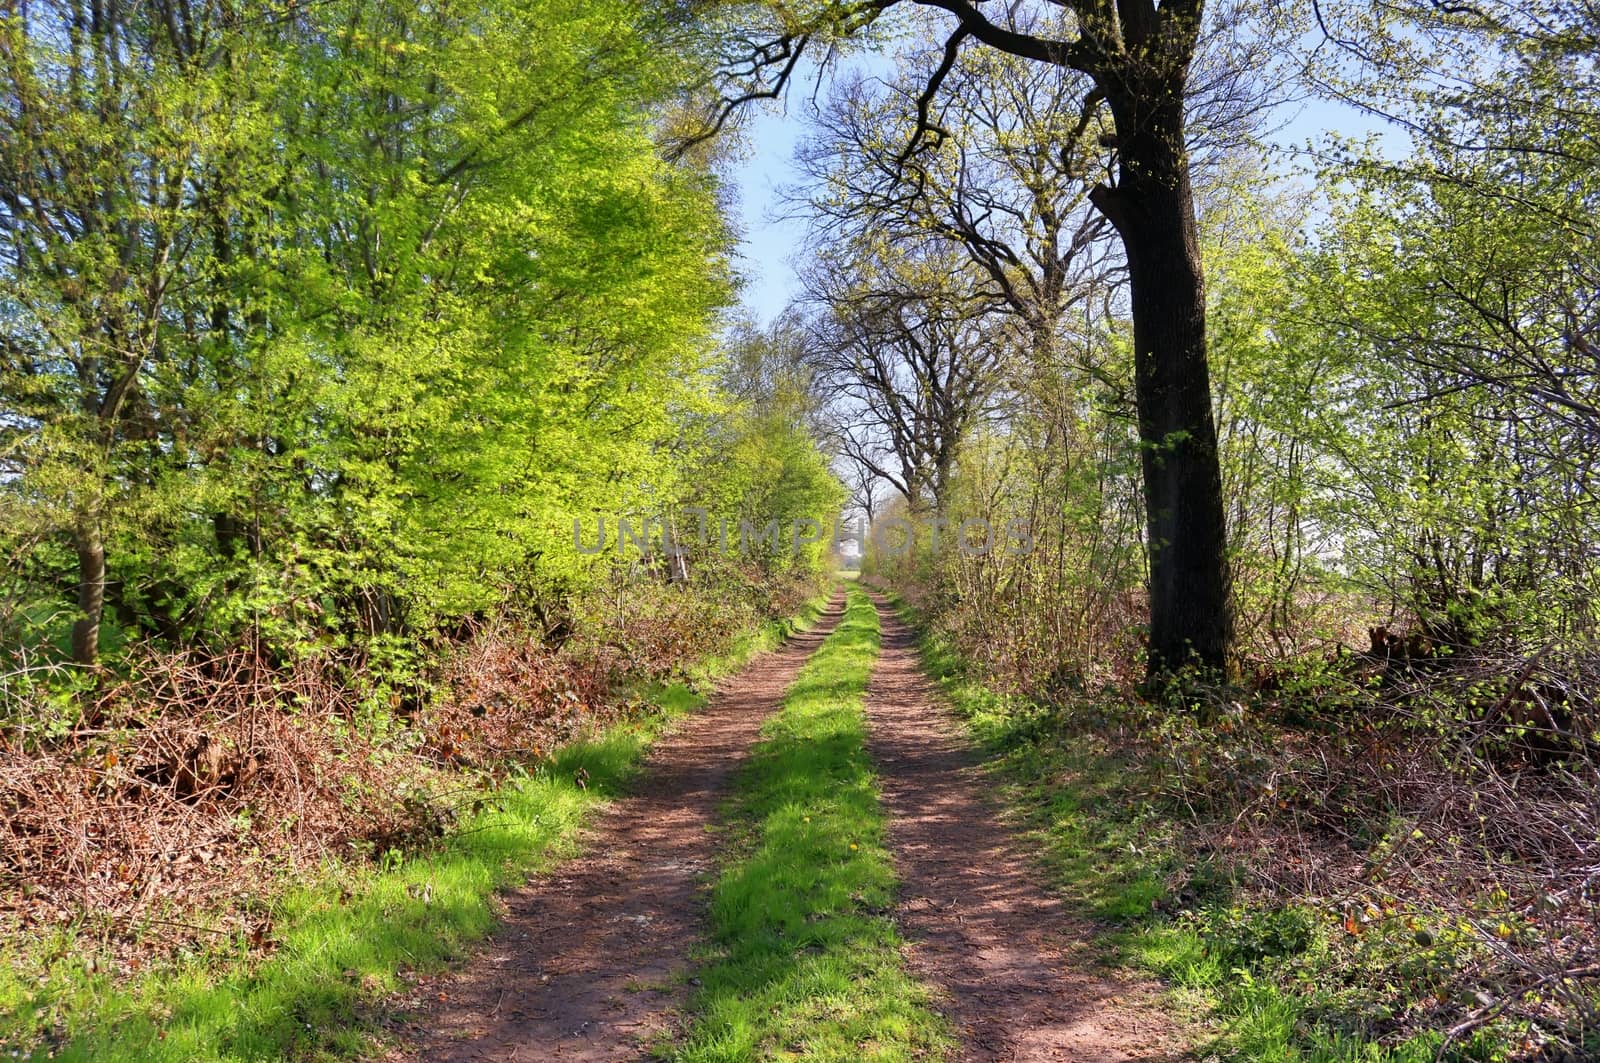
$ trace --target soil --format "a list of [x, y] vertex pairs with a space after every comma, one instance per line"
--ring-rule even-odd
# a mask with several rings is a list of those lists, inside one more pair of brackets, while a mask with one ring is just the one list
[[1160, 1002], [1158, 987], [1106, 971], [1095, 961], [1092, 925], [1064, 910], [1060, 900], [1045, 889], [1014, 829], [1004, 821], [977, 756], [921, 666], [912, 633], [879, 598], [883, 648], [868, 688], [869, 749], [878, 766], [880, 787], [889, 819], [889, 843], [902, 883], [897, 919], [911, 947], [911, 973], [935, 990], [961, 1039], [961, 1061], [1069, 1061], [1084, 1063], [1186, 1059], [1177, 1024]]
[[804, 662], [842, 618], [843, 596], [837, 597], [811, 631], [796, 635], [781, 648], [758, 658], [713, 695], [707, 704], [653, 746], [632, 792], [599, 815], [582, 840], [582, 855], [506, 896], [502, 924], [481, 952], [459, 973], [418, 987], [429, 1006], [400, 1024], [404, 1045], [389, 1058], [437, 1061], [612, 1061], [641, 1059], [649, 1042], [668, 1031], [689, 990], [687, 979], [691, 953], [704, 932], [706, 879], [714, 869], [719, 835], [714, 832], [716, 813], [743, 758]]

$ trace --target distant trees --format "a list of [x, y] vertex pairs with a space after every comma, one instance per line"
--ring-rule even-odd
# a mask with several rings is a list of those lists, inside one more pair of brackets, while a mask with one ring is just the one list
[[839, 515], [847, 499], [846, 489], [831, 468], [823, 447], [829, 424], [817, 386], [807, 335], [796, 318], [785, 314], [764, 328], [743, 322], [729, 334], [722, 388], [734, 402], [715, 411], [698, 438], [688, 501], [705, 515], [693, 529], [685, 527], [679, 537], [701, 554], [735, 551], [775, 573], [816, 572], [829, 564]]
[[823, 248], [839, 242], [944, 246], [946, 254], [966, 260], [960, 270], [973, 315], [987, 314], [986, 329], [1011, 332], [1011, 343], [1038, 365], [1053, 365], [1065, 314], [1100, 293], [1120, 268], [1107, 239], [1110, 225], [1087, 200], [1102, 160], [1097, 138], [1108, 131], [1107, 123], [1079, 118], [1079, 106], [1090, 85], [1074, 71], [988, 50], [962, 50], [953, 57], [936, 99], [922, 94], [945, 60], [943, 53], [916, 49], [902, 58], [897, 77], [886, 83], [857, 78], [836, 87], [800, 154], [814, 243]]
[[989, 416], [1003, 381], [1002, 367], [1011, 347], [985, 310], [983, 298], [969, 291], [970, 266], [932, 240], [895, 248], [870, 239], [850, 242], [822, 255], [810, 276], [811, 300], [817, 307], [808, 359], [829, 416], [829, 438], [847, 458], [891, 484], [917, 516], [933, 515], [943, 501], [962, 441]]
[[[964, 49], [956, 57], [935, 100], [921, 95], [944, 55], [936, 49], [912, 48], [891, 80], [850, 80], [836, 86], [802, 151], [803, 197], [811, 217], [818, 273], [839, 288], [881, 281], [883, 271], [861, 262], [853, 247], [927, 260], [950, 313], [966, 318], [957, 336], [982, 384], [980, 415], [964, 418], [950, 444], [934, 507], [921, 501], [909, 511], [943, 525], [940, 558], [875, 558], [875, 564], [904, 566], [958, 593], [971, 623], [1025, 627], [1029, 658], [1070, 659], [1091, 651], [1107, 608], [1144, 579], [1136, 527], [1128, 524], [1132, 402], [1126, 353], [1109, 341], [1124, 313], [1123, 273], [1111, 226], [1087, 200], [1102, 161], [1103, 122], [1080, 122], [1079, 103], [1088, 86], [1082, 74], [990, 50]], [[1023, 528], [1034, 549], [1023, 557], [999, 548], [980, 557], [949, 548], [956, 530], [967, 519], [978, 519], [1014, 548]], [[858, 316], [857, 331], [892, 334], [897, 321]], [[879, 467], [853, 439], [840, 448], [863, 470]], [[926, 143], [914, 144], [925, 105], [931, 130]], [[1125, 459], [1108, 472], [1106, 447]], [[921, 546], [932, 545], [933, 528], [922, 528]]]

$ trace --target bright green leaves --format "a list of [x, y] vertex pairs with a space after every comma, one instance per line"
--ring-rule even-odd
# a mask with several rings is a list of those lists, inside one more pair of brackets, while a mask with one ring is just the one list
[[[223, 642], [249, 628], [280, 647], [426, 629], [455, 616], [507, 607], [529, 586], [580, 587], [593, 564], [572, 550], [572, 518], [658, 509], [689, 498], [686, 432], [717, 406], [712, 329], [732, 294], [724, 228], [709, 175], [663, 163], [652, 140], [651, 109], [677, 92], [689, 64], [633, 6], [617, 3], [335, 3], [207, 27], [207, 63], [138, 12], [69, 55], [58, 48], [67, 5], [44, 3], [4, 22], [5, 171], [39, 209], [9, 209], [0, 266], [6, 340], [0, 362], [0, 492], [26, 522], [8, 522], [0, 548], [104, 534], [111, 614], [144, 633]], [[54, 611], [79, 576], [59, 552], [33, 551], [24, 593]]]

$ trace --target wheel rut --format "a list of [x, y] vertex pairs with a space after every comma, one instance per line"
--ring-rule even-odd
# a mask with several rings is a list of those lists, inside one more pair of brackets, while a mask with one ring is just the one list
[[503, 924], [460, 973], [427, 983], [430, 1004], [401, 1025], [403, 1044], [388, 1056], [393, 1060], [464, 1061], [580, 1061], [597, 1063], [645, 1058], [647, 1043], [672, 1029], [674, 1015], [683, 1002], [691, 952], [704, 931], [704, 879], [714, 868], [718, 836], [711, 831], [735, 771], [807, 658], [841, 620], [844, 598], [840, 593], [811, 631], [798, 634], [721, 684], [707, 705], [655, 743], [630, 794], [605, 810], [585, 832], [579, 856], [507, 895]]
[[881, 619], [882, 650], [867, 690], [868, 748], [877, 765], [882, 799], [889, 816], [888, 841], [902, 885], [896, 920], [910, 944], [910, 970], [936, 993], [962, 1044], [956, 1057], [964, 1061], [1072, 1061], [1076, 1063], [1183, 1060], [1176, 1022], [1162, 1010], [1154, 985], [1116, 976], [1096, 967], [1089, 946], [1093, 929], [1042, 885], [1016, 832], [1003, 821], [974, 751], [921, 666], [913, 634], [879, 596], [873, 596]]

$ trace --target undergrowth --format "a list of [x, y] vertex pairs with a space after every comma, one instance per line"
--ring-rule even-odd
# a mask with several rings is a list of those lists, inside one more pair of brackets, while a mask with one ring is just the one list
[[[1574, 1061], [1600, 1057], [1600, 1045], [1580, 1014], [1545, 1027], [1537, 1017], [1567, 1007], [1548, 986], [1528, 992], [1506, 988], [1505, 972], [1538, 960], [1540, 918], [1523, 913], [1486, 874], [1475, 896], [1450, 909], [1383, 884], [1385, 849], [1410, 836], [1410, 821], [1380, 824], [1371, 836], [1342, 845], [1313, 831], [1287, 831], [1257, 804], [1241, 816], [1235, 796], [1215, 791], [1240, 776], [1226, 718], [1219, 724], [1222, 743], [1161, 729], [1159, 719], [1171, 714], [1106, 691], [1044, 705], [988, 687], [958, 652], [902, 603], [901, 608], [922, 634], [923, 659], [988, 755], [996, 782], [1063, 896], [1101, 921], [1109, 960], [1158, 974], [1173, 988], [1176, 1000], [1209, 1019], [1214, 1034], [1208, 1052], [1220, 1059], [1306, 1063], [1410, 1063], [1523, 1059]], [[1365, 889], [1335, 891], [1327, 864], [1340, 862]], [[1269, 793], [1271, 808], [1287, 820], [1295, 810], [1292, 798]], [[1368, 822], [1373, 809], [1349, 808], [1347, 820]], [[1575, 980], [1555, 988], [1581, 993]]]
[[509, 614], [420, 638], [346, 645], [335, 639], [286, 656], [262, 646], [170, 648], [151, 640], [131, 647], [93, 676], [54, 668], [14, 670], [0, 646], [0, 943], [74, 925], [129, 947], [108, 961], [127, 974], [148, 965], [151, 950], [132, 948], [139, 927], [161, 920], [170, 951], [192, 947], [195, 913], [237, 902], [240, 932], [254, 933], [245, 912], [249, 896], [280, 875], [298, 875], [326, 860], [412, 851], [449, 831], [480, 791], [580, 735], [640, 712], [633, 692], [657, 683], [695, 682], [698, 662], [738, 653], [741, 634], [794, 612], [814, 589], [808, 580], [748, 577], [712, 574], [696, 585], [622, 585], [615, 596], [581, 598], [584, 612], [568, 617]]

